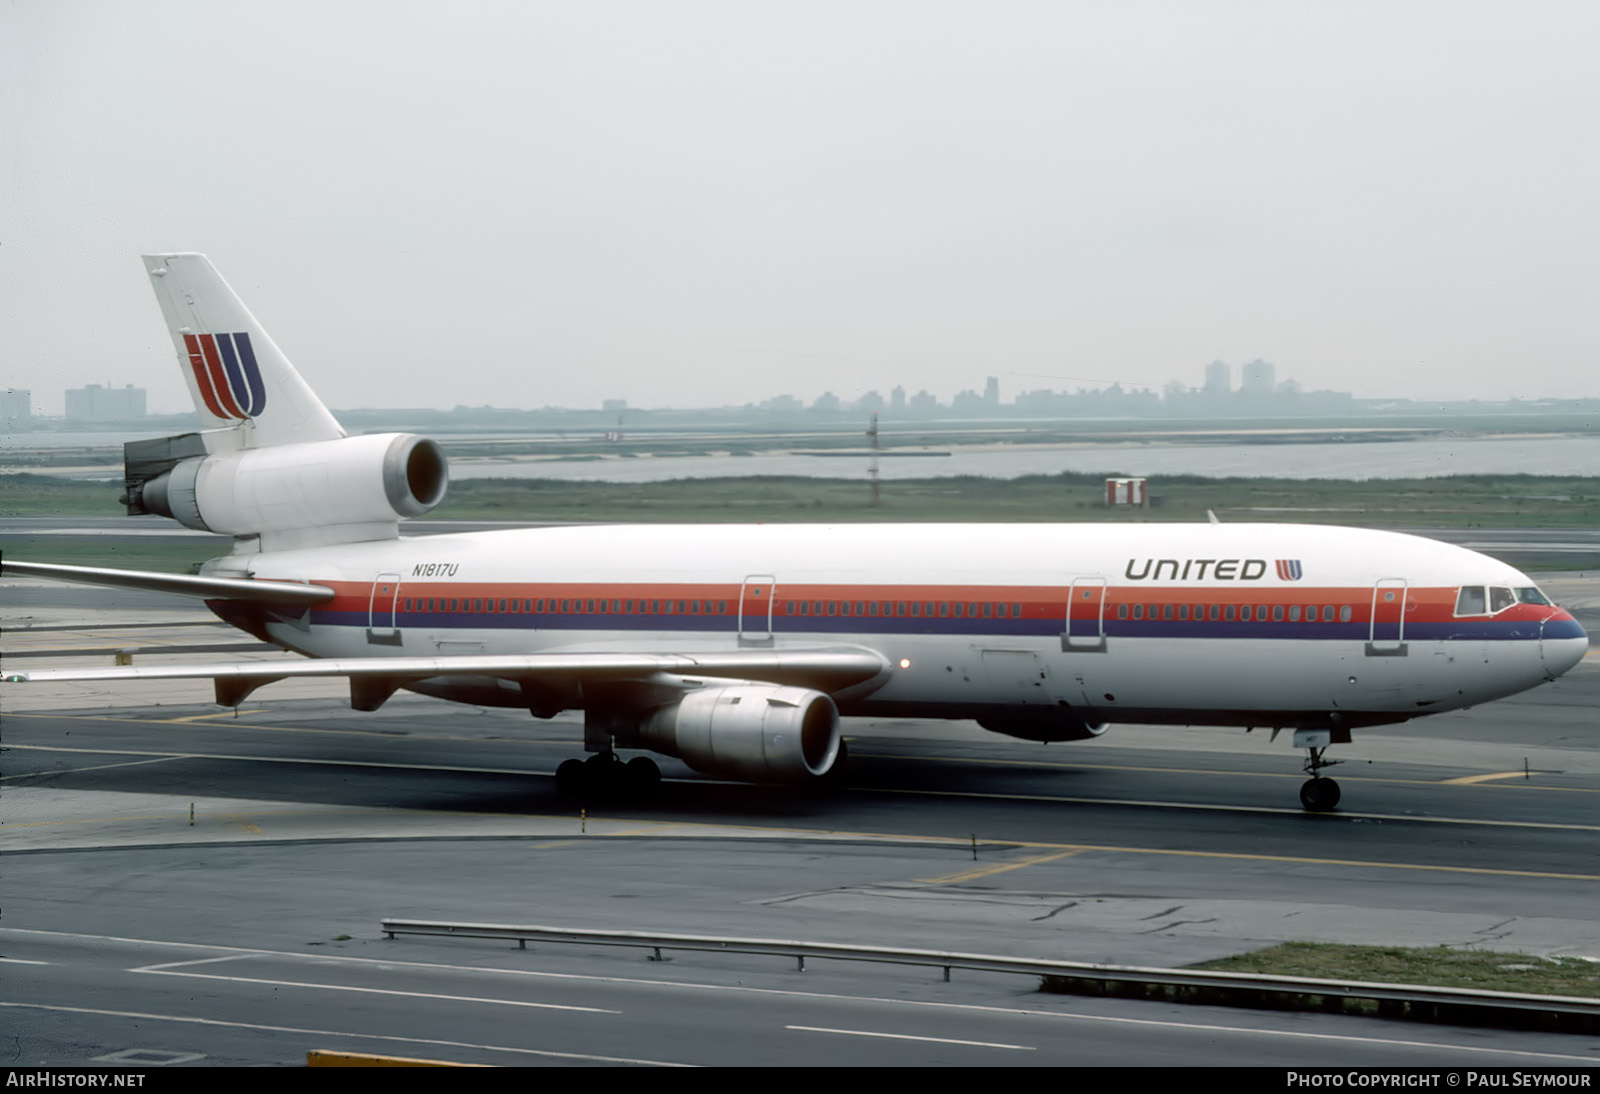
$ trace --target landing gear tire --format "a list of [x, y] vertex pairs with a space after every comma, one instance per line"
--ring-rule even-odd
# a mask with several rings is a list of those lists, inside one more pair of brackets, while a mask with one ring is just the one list
[[1336, 807], [1340, 799], [1340, 788], [1335, 780], [1324, 777], [1317, 777], [1305, 781], [1300, 790], [1300, 799], [1306, 811], [1319, 812], [1331, 811]]
[[621, 782], [624, 792], [630, 797], [636, 800], [644, 800], [654, 797], [659, 790], [661, 781], [661, 773], [659, 767], [653, 760], [643, 756], [633, 758], [623, 765]]
[[658, 790], [661, 779], [660, 768], [648, 757], [637, 757], [625, 763], [612, 752], [600, 752], [584, 760], [570, 759], [559, 765], [556, 774], [557, 787], [562, 793], [571, 797], [586, 799], [595, 798], [641, 800], [651, 797]]
[[584, 762], [577, 759], [568, 759], [559, 765], [555, 776], [558, 788], [564, 795], [575, 796], [581, 794], [587, 784], [586, 772]]

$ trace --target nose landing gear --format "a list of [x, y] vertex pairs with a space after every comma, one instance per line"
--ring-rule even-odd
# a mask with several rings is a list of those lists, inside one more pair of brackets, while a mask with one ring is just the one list
[[1340, 788], [1336, 781], [1319, 774], [1322, 769], [1338, 764], [1343, 761], [1326, 759], [1324, 755], [1326, 747], [1334, 743], [1350, 743], [1349, 730], [1303, 729], [1295, 732], [1294, 747], [1307, 749], [1307, 758], [1303, 768], [1310, 777], [1300, 788], [1300, 799], [1306, 811], [1323, 812], [1334, 810], [1340, 799]]

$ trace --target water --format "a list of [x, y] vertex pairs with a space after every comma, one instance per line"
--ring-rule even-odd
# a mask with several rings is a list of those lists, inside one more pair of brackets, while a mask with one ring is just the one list
[[[1492, 436], [1410, 441], [1356, 441], [1335, 443], [1233, 444], [1110, 442], [1034, 448], [969, 446], [954, 448], [950, 457], [881, 458], [880, 478], [885, 481], [965, 475], [1007, 478], [1067, 471], [1156, 477], [1178, 473], [1215, 477], [1262, 476], [1296, 479], [1325, 478], [1349, 480], [1430, 477], [1454, 474], [1525, 474], [1579, 476], [1600, 475], [1600, 436]], [[787, 455], [603, 458], [590, 460], [452, 459], [451, 478], [540, 478], [567, 481], [653, 482], [681, 478], [767, 476], [807, 476], [864, 480], [870, 475], [868, 458]], [[0, 450], [10, 445], [108, 445], [106, 433], [51, 434], [0, 434]], [[121, 478], [121, 465], [70, 474], [71, 478], [110, 480]], [[139, 435], [117, 436], [115, 444]]]
[[[1029, 449], [956, 448], [950, 457], [880, 459], [880, 478], [885, 481], [964, 475], [1009, 478], [1066, 471], [1143, 476], [1191, 474], [1213, 477], [1262, 476], [1297, 479], [1328, 478], [1349, 480], [1430, 477], [1457, 474], [1507, 474], [1591, 476], [1600, 474], [1600, 437], [1490, 437], [1416, 441], [1249, 445], [1227, 444], [1115, 443]], [[569, 481], [649, 482], [673, 479], [770, 475], [865, 479], [870, 475], [868, 458], [752, 455], [661, 458], [609, 458], [583, 461], [451, 460], [451, 478], [539, 478]]]

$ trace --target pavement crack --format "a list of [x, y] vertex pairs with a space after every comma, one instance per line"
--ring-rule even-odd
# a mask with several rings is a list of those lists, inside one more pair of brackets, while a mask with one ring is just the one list
[[1078, 906], [1079, 901], [1073, 900], [1060, 905], [1043, 915], [1035, 917], [1030, 922], [1041, 922], [1049, 919], [1064, 911], [1072, 908]]

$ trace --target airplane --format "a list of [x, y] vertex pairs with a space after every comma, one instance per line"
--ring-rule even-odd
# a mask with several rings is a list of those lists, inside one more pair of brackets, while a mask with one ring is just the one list
[[399, 689], [455, 702], [526, 709], [537, 719], [581, 709], [587, 757], [561, 763], [557, 783], [571, 794], [644, 793], [661, 779], [647, 755], [622, 762], [620, 750], [672, 755], [703, 774], [754, 782], [825, 784], [838, 778], [847, 757], [840, 717], [972, 719], [987, 730], [1036, 743], [1096, 740], [1116, 723], [1287, 729], [1305, 756], [1301, 806], [1316, 813], [1336, 808], [1341, 794], [1325, 750], [1361, 730], [1472, 706], [1551, 682], [1583, 659], [1589, 642], [1581, 626], [1517, 569], [1464, 548], [1404, 534], [1344, 527], [1232, 523], [564, 526], [403, 537], [400, 523], [434, 509], [447, 493], [447, 460], [435, 441], [403, 433], [349, 436], [203, 254], [144, 255], [202, 430], [125, 446], [125, 505], [129, 515], [162, 514], [190, 527], [235, 536], [234, 550], [189, 576], [4, 560], [3, 572], [196, 596], [226, 623], [306, 659], [9, 672], [5, 682], [212, 679], [217, 703], [235, 708], [260, 686], [288, 678], [346, 677], [352, 708], [375, 712]]

